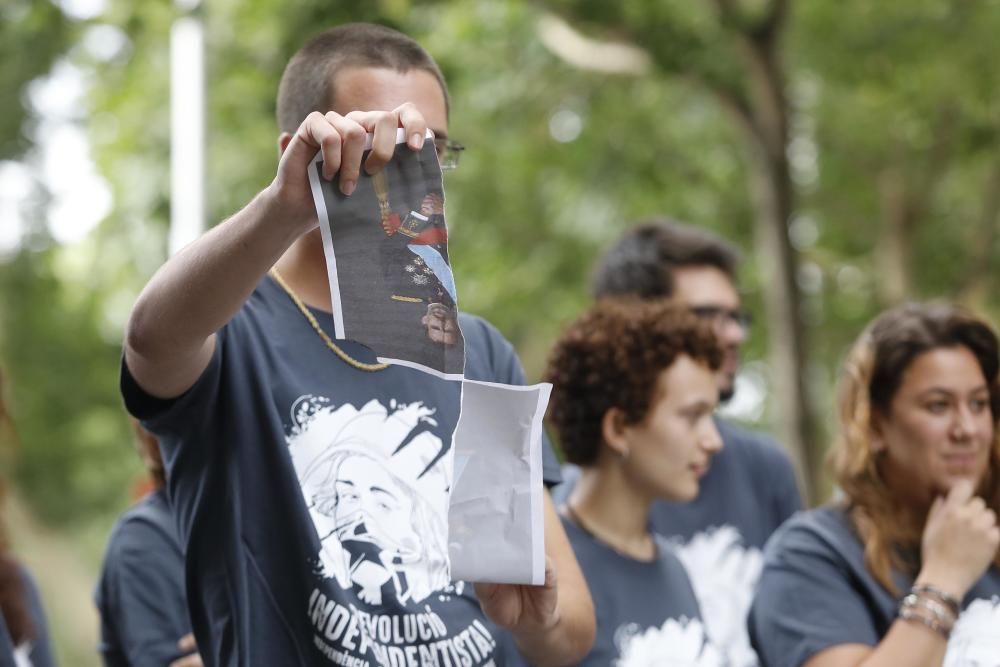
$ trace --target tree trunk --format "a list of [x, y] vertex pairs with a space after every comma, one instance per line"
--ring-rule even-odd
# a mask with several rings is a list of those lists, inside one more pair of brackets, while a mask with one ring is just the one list
[[878, 264], [879, 279], [876, 283], [876, 291], [879, 303], [883, 308], [891, 306], [904, 300], [912, 291], [911, 257], [912, 253], [911, 242], [914, 225], [914, 209], [908, 194], [904, 176], [896, 169], [889, 169], [882, 174], [878, 181], [883, 223], [875, 254]]
[[782, 16], [777, 16], [765, 29], [742, 32], [741, 52], [750, 92], [743, 125], [748, 145], [748, 180], [754, 211], [754, 243], [765, 287], [764, 295], [769, 337], [769, 355], [774, 403], [777, 407], [776, 434], [790, 453], [797, 468], [805, 496], [811, 504], [822, 500], [824, 447], [818, 431], [818, 421], [808, 377], [809, 364], [806, 328], [802, 319], [800, 293], [797, 282], [799, 263], [797, 254], [791, 244], [788, 232], [795, 204], [794, 190], [786, 150], [789, 137], [789, 105], [784, 93], [784, 80], [778, 52]]

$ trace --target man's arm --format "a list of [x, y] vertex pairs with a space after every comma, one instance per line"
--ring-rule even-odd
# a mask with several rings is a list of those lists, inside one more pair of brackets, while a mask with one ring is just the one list
[[575, 664], [590, 651], [597, 630], [592, 600], [586, 583], [551, 499], [546, 491], [545, 498], [545, 526], [546, 580], [543, 586], [503, 584], [475, 584], [475, 590], [485, 613], [493, 620], [511, 632], [520, 651], [534, 665], [541, 667], [552, 667]]
[[154, 397], [175, 398], [192, 386], [208, 365], [214, 350], [216, 332], [232, 319], [269, 268], [302, 235], [317, 226], [317, 219], [308, 179], [307, 167], [318, 151], [323, 152], [323, 176], [328, 179], [339, 173], [341, 191], [350, 195], [358, 178], [367, 132], [374, 133], [372, 149], [364, 168], [370, 173], [381, 168], [393, 155], [397, 127], [403, 126], [414, 150], [422, 146], [426, 123], [413, 105], [405, 104], [391, 112], [353, 112], [347, 115], [311, 113], [292, 137], [283, 137], [284, 148], [274, 181], [243, 209], [168, 260], [144, 288], [131, 313], [125, 340], [125, 363], [139, 386]]

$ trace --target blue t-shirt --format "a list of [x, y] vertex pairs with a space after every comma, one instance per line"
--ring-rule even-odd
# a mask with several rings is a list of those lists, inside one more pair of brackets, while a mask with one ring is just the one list
[[158, 490], [148, 495], [122, 515], [110, 534], [99, 581], [95, 594], [95, 602], [101, 616], [101, 635], [98, 647], [105, 664], [109, 667], [166, 665], [186, 654], [178, 648], [178, 641], [191, 631], [184, 591], [184, 558], [164, 491]]
[[[762, 562], [762, 548], [772, 533], [789, 517], [802, 507], [794, 470], [788, 455], [772, 439], [716, 418], [716, 424], [725, 446], [713, 458], [709, 470], [701, 480], [697, 499], [687, 503], [656, 501], [650, 511], [651, 530], [676, 542], [678, 556], [687, 568], [697, 595], [705, 623], [714, 644], [724, 650], [732, 667], [751, 667], [758, 664], [746, 631], [746, 617]], [[557, 502], [565, 502], [580, 474], [576, 466], [563, 466], [564, 483], [552, 493]]]
[[5, 667], [26, 664], [25, 660], [34, 667], [55, 667], [56, 663], [50, 644], [47, 619], [42, 605], [40, 593], [32, 576], [23, 566], [17, 566], [25, 597], [25, 601], [33, 635], [31, 639], [16, 646], [15, 647], [2, 613], [0, 613], [0, 667]]
[[[190, 390], [176, 400], [162, 401], [143, 393], [123, 366], [122, 387], [128, 409], [159, 437], [168, 477], [168, 493], [182, 544], [186, 544], [186, 584], [191, 622], [206, 665], [290, 665], [505, 664], [495, 628], [484, 616], [469, 585], [448, 582], [446, 531], [451, 438], [458, 416], [460, 385], [400, 365], [371, 373], [342, 361], [323, 342], [288, 297], [272, 279], [266, 276], [238, 314], [218, 333], [215, 351], [207, 369]], [[467, 377], [514, 384], [519, 366], [493, 328], [467, 316], [461, 320], [467, 343]], [[347, 340], [337, 343], [357, 361], [375, 362], [369, 349]], [[329, 314], [314, 312], [330, 336], [333, 328]]]
[[[900, 601], [873, 578], [865, 566], [863, 548], [845, 511], [836, 504], [800, 513], [786, 523], [767, 546], [764, 566], [749, 618], [749, 628], [753, 644], [765, 667], [797, 667], [824, 649], [843, 644], [878, 645], [896, 618]], [[992, 565], [962, 600], [963, 610], [952, 633], [943, 667], [1000, 667], [1000, 570]], [[893, 578], [900, 591], [908, 591], [913, 581], [896, 574]]]
[[696, 597], [685, 569], [675, 554], [672, 545], [663, 538], [657, 539], [657, 557], [652, 561], [640, 561], [619, 553], [564, 517], [563, 524], [592, 595], [596, 615], [597, 629], [593, 649], [579, 664], [596, 667], [644, 667], [651, 664], [676, 664], [691, 667], [714, 667], [721, 664], [719, 654], [707, 641]]

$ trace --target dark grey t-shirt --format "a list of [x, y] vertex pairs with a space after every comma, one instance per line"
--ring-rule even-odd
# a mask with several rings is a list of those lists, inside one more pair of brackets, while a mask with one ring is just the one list
[[0, 667], [15, 667], [14, 658], [14, 650], [10, 636], [7, 629], [5, 621], [2, 614], [0, 614]]
[[[802, 505], [794, 471], [788, 455], [770, 438], [718, 419], [716, 423], [725, 446], [713, 459], [708, 472], [701, 480], [698, 497], [689, 503], [655, 502], [651, 510], [651, 529], [677, 543], [677, 554], [688, 570], [709, 632], [715, 644], [725, 650], [732, 667], [750, 667], [758, 663], [746, 632], [746, 617], [762, 562], [762, 548], [772, 533]], [[563, 474], [566, 481], [552, 493], [557, 502], [564, 502], [580, 472], [573, 466], [564, 466]]]
[[714, 647], [707, 643], [696, 598], [685, 569], [666, 540], [657, 540], [658, 556], [654, 561], [644, 562], [620, 554], [565, 518], [563, 524], [591, 592], [596, 613], [597, 633], [592, 651], [578, 664], [596, 667], [615, 665], [622, 667], [637, 667], [653, 664], [682, 664], [694, 667], [719, 665], [719, 657]]
[[[799, 514], [786, 523], [767, 546], [764, 566], [749, 620], [750, 637], [765, 667], [797, 667], [822, 650], [842, 644], [877, 645], [896, 619], [899, 600], [876, 581], [865, 568], [863, 546], [853, 531], [846, 513], [838, 506], [831, 505]], [[974, 585], [962, 602], [963, 610], [951, 637], [943, 667], [1000, 667], [1000, 571], [994, 566]], [[897, 575], [894, 579], [900, 591], [907, 591], [913, 582]]]
[[[285, 293], [267, 276], [233, 320], [219, 332], [214, 356], [204, 374], [185, 395], [168, 402], [144, 394], [123, 367], [122, 388], [129, 410], [159, 436], [168, 476], [168, 493], [184, 552], [189, 615], [206, 665], [504, 664], [496, 629], [485, 617], [469, 586], [447, 581], [445, 533], [451, 438], [458, 417], [459, 385], [399, 365], [371, 373], [346, 363], [326, 347]], [[469, 378], [512, 383], [520, 369], [504, 341], [483, 322], [465, 317]], [[357, 361], [374, 362], [370, 350], [348, 340], [337, 343]], [[330, 314], [315, 312], [317, 318], [332, 337]]]
[[101, 619], [101, 636], [98, 648], [105, 664], [109, 667], [166, 665], [185, 654], [178, 647], [178, 641], [191, 631], [184, 591], [184, 558], [164, 491], [154, 491], [123, 514], [110, 534], [95, 598]]
[[56, 663], [50, 644], [47, 619], [43, 608], [39, 591], [33, 577], [24, 566], [18, 566], [18, 571], [21, 578], [28, 613], [32, 627], [33, 637], [30, 641], [15, 647], [1, 612], [0, 615], [0, 667], [13, 667], [24, 663], [15, 661], [15, 655], [20, 661], [28, 660], [33, 667], [55, 667]]

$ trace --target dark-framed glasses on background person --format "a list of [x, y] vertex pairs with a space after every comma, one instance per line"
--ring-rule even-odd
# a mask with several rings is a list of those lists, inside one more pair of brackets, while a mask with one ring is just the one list
[[434, 142], [440, 165], [441, 170], [452, 170], [457, 168], [461, 155], [465, 148], [463, 144], [444, 138], [435, 138]]
[[709, 322], [714, 325], [718, 325], [731, 322], [739, 326], [745, 330], [749, 330], [752, 324], [752, 315], [748, 312], [742, 309], [733, 309], [715, 306], [695, 306], [690, 308], [690, 311], [700, 319]]

